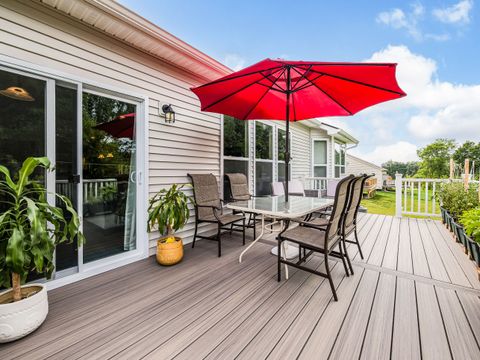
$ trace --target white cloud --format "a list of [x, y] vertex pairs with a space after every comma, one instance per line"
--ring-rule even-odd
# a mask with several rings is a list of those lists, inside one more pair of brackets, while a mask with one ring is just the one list
[[480, 137], [480, 128], [478, 124], [480, 117], [480, 84], [468, 85], [449, 82], [440, 80], [437, 71], [437, 62], [430, 58], [412, 52], [405, 46], [389, 46], [375, 53], [366, 62], [397, 62], [397, 79], [400, 86], [408, 95], [404, 98], [380, 104], [365, 110], [353, 117], [343, 119], [349, 126], [348, 131], [360, 140], [360, 146], [355, 150], [363, 157], [373, 162], [380, 163], [389, 160], [406, 161], [415, 159], [417, 146], [422, 146], [438, 138], [451, 138], [459, 142], [470, 140], [478, 141]]
[[446, 137], [461, 141], [480, 138], [480, 126], [478, 126], [478, 114], [480, 114], [480, 85], [465, 85], [442, 81], [438, 78], [436, 61], [432, 59], [413, 53], [405, 46], [388, 46], [387, 48], [375, 53], [366, 61], [381, 62], [397, 62], [397, 79], [402, 89], [406, 92], [407, 96], [399, 100], [385, 103], [371, 108], [363, 113], [370, 118], [376, 118], [387, 115], [389, 120], [386, 124], [399, 121], [407, 124], [407, 129], [412, 137], [422, 142], [431, 141], [439, 137]]
[[361, 158], [374, 163], [380, 165], [390, 160], [398, 161], [403, 162], [414, 161], [418, 160], [417, 153], [417, 145], [404, 141], [399, 141], [388, 145], [381, 145], [376, 147], [373, 151], [369, 152], [363, 153], [355, 149], [351, 150], [352, 154], [357, 155]]
[[243, 69], [246, 65], [246, 59], [241, 56], [237, 54], [227, 54], [224, 59], [223, 62], [224, 64], [233, 70], [236, 71]]
[[418, 18], [422, 16], [424, 12], [423, 6], [415, 4], [411, 13], [407, 14], [401, 9], [397, 8], [392, 9], [392, 10], [379, 13], [376, 19], [377, 23], [382, 23], [395, 29], [404, 29], [415, 39], [419, 41], [423, 38], [422, 34], [418, 28], [417, 24]]
[[438, 8], [433, 10], [433, 14], [439, 21], [450, 24], [466, 24], [471, 21], [470, 14], [473, 7], [473, 0], [463, 0], [455, 4], [445, 8]]

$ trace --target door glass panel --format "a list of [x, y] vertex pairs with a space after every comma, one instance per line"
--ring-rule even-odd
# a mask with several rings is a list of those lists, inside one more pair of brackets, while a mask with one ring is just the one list
[[136, 106], [122, 101], [88, 93], [83, 93], [83, 199], [84, 233], [86, 237], [86, 242], [83, 249], [84, 262], [89, 262], [135, 249], [136, 248], [135, 217], [136, 193], [135, 174], [135, 120]]
[[[5, 71], [0, 70], [0, 164], [8, 168], [15, 180], [18, 180], [18, 172], [26, 158], [32, 156], [37, 157], [46, 156], [45, 132], [46, 102], [46, 81], [41, 80]], [[44, 183], [45, 175], [44, 171], [40, 170], [31, 175], [31, 179]], [[31, 281], [44, 277], [42, 274], [31, 273], [26, 280]], [[5, 211], [5, 199], [0, 198], [0, 214]]]
[[[69, 197], [75, 209], [77, 209], [77, 183], [79, 179], [76, 176], [78, 172], [77, 163], [77, 88], [58, 85], [56, 85], [55, 93], [56, 97], [55, 101], [56, 115], [55, 125], [56, 127], [56, 163], [55, 167], [56, 181], [56, 193]], [[69, 244], [62, 243], [58, 245], [56, 249], [56, 269], [57, 271], [78, 266], [78, 255], [76, 242]], [[56, 205], [60, 207], [64, 207], [64, 203], [57, 199]], [[69, 215], [65, 208], [64, 215]]]
[[326, 164], [327, 162], [327, 145], [326, 141], [314, 141], [314, 163], [317, 164]]
[[256, 161], [256, 195], [259, 196], [267, 195], [271, 195], [271, 184], [273, 180], [273, 163], [271, 162]]

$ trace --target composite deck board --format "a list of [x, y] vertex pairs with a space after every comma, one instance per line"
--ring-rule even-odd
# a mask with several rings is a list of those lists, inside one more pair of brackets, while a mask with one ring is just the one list
[[[173, 267], [160, 267], [150, 258], [49, 292], [50, 312], [46, 321], [36, 332], [17, 342], [0, 345], [0, 359], [137, 359], [142, 357], [153, 359], [298, 359], [326, 358], [407, 359], [480, 358], [480, 293], [476, 269], [460, 247], [438, 221], [390, 217], [362, 214], [358, 222], [358, 232], [365, 258], [361, 261], [356, 245], [349, 243], [348, 248], [355, 271], [353, 276], [346, 277], [341, 261], [331, 259], [334, 282], [339, 298], [338, 302], [333, 301], [328, 281], [320, 277], [291, 268], [289, 280], [276, 281], [276, 257], [269, 255], [276, 233], [268, 234], [238, 264], [238, 255], [243, 248], [238, 235], [226, 236], [222, 258], [216, 257], [216, 242], [200, 241], [195, 249], [185, 248], [185, 261]], [[323, 256], [316, 256], [309, 259], [309, 265], [323, 269]]]
[[427, 360], [429, 359], [433, 360], [450, 359], [451, 355], [449, 346], [441, 314], [439, 307], [435, 290], [433, 286], [418, 282], [416, 282], [416, 290], [418, 310], [420, 336], [423, 359]]
[[416, 298], [414, 281], [398, 277], [397, 278], [395, 301], [394, 326], [393, 331], [391, 355], [392, 360], [396, 360], [411, 359], [409, 360], [421, 359], [417, 312]]
[[453, 236], [439, 221], [436, 221], [435, 224], [440, 235], [440, 236], [435, 237], [439, 240], [443, 240], [450, 250], [450, 255], [455, 259], [462, 269], [469, 282], [471, 287], [478, 289], [480, 289], [480, 280], [477, 275], [475, 267], [472, 261], [470, 261], [464, 253], [462, 245], [454, 241]]
[[[363, 340], [363, 345], [361, 355], [361, 359], [369, 360], [372, 359], [387, 359], [390, 355], [394, 313], [395, 297], [394, 297], [396, 282], [395, 276], [387, 274], [380, 274], [378, 285], [373, 304], [366, 334]], [[361, 311], [366, 311], [366, 308]]]

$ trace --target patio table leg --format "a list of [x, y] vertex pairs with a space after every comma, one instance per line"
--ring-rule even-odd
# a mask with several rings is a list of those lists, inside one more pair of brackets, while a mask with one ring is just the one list
[[257, 238], [244, 250], [242, 252], [239, 257], [239, 263], [241, 263], [242, 262], [242, 258], [245, 253], [259, 240], [263, 237], [264, 233], [265, 223], [265, 215], [263, 214], [261, 214], [261, 232]]

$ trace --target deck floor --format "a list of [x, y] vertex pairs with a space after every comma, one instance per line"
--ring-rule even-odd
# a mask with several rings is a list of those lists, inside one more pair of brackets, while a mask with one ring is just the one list
[[[195, 249], [187, 248], [184, 261], [175, 267], [160, 268], [152, 258], [129, 265], [49, 292], [51, 312], [42, 327], [26, 338], [10, 344], [0, 345], [0, 359], [172, 359], [354, 359], [480, 359], [480, 284], [473, 264], [438, 221], [363, 215], [359, 227], [365, 260], [361, 260], [355, 247], [349, 246], [349, 254], [354, 260], [355, 276], [345, 277], [342, 264], [332, 260], [334, 282], [337, 287], [339, 302], [334, 302], [326, 279], [290, 268], [290, 280], [276, 282], [276, 257], [269, 255], [269, 239], [252, 248], [240, 265], [237, 259], [242, 248], [240, 238], [225, 239], [223, 257], [216, 258], [216, 244], [208, 241], [199, 242]], [[322, 257], [312, 257], [309, 266], [322, 267]]]

